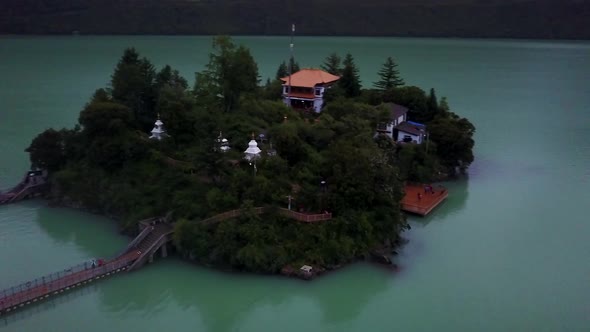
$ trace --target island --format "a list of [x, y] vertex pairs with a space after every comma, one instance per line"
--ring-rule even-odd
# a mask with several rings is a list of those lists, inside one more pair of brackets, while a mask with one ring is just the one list
[[465, 171], [473, 161], [474, 127], [469, 121], [452, 112], [445, 98], [438, 99], [434, 89], [427, 91], [405, 84], [392, 57], [385, 59], [373, 88], [362, 88], [353, 55], [329, 54], [319, 68], [303, 68], [292, 58], [278, 66], [276, 77], [261, 84], [256, 63], [248, 48], [234, 43], [230, 36], [213, 37], [213, 49], [205, 69], [197, 74], [193, 86], [168, 64], [159, 70], [133, 48], [126, 49], [115, 68], [109, 86], [96, 91], [80, 113], [77, 126], [70, 129], [47, 129], [34, 138], [27, 149], [33, 169], [46, 173], [49, 190], [43, 195], [54, 204], [83, 209], [117, 219], [123, 231], [136, 234], [139, 220], [167, 214], [174, 230], [174, 246], [181, 255], [200, 264], [226, 269], [273, 274], [321, 273], [360, 259], [389, 256], [402, 242], [401, 233], [409, 227], [400, 207], [405, 183], [426, 183], [450, 178]]

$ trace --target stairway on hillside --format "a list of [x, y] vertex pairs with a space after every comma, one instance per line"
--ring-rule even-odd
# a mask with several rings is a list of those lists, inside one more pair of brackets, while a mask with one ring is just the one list
[[136, 246], [137, 250], [141, 251], [141, 253], [145, 253], [161, 236], [169, 232], [170, 230], [170, 226], [163, 224], [159, 224], [155, 226], [154, 225], [154, 230], [151, 232]]

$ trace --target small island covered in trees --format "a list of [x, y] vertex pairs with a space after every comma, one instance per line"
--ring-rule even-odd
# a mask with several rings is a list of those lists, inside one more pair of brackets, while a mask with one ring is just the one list
[[[229, 37], [215, 37], [209, 61], [192, 86], [168, 65], [158, 70], [134, 49], [127, 49], [116, 66], [109, 86], [96, 91], [79, 115], [78, 124], [72, 129], [49, 129], [38, 135], [27, 149], [33, 168], [48, 170], [50, 189], [45, 196], [56, 204], [85, 209], [118, 219], [123, 230], [134, 232], [138, 220], [168, 213], [173, 215], [175, 245], [182, 255], [205, 265], [263, 273], [278, 273], [305, 265], [313, 266], [318, 270], [334, 268], [376, 252], [391, 252], [400, 242], [400, 233], [408, 227], [400, 208], [404, 181], [427, 182], [445, 179], [466, 170], [472, 161], [474, 125], [451, 112], [445, 98], [438, 100], [433, 88], [427, 93], [418, 87], [405, 85], [392, 58], [387, 58], [372, 89], [362, 89], [357, 67], [351, 54], [330, 54], [321, 66], [324, 75], [339, 78], [323, 92], [325, 101], [319, 109], [289, 107], [283, 99], [288, 78], [301, 70], [293, 59], [279, 66], [276, 77], [261, 84], [256, 63], [247, 47], [235, 44]], [[391, 121], [393, 107], [407, 108], [407, 120], [426, 127], [425, 144], [401, 140], [382, 131]], [[301, 213], [317, 214], [330, 213], [331, 219], [322, 222], [304, 223], [287, 218], [277, 210], [288, 207]], [[235, 208], [243, 211], [236, 218], [214, 223], [199, 222], [209, 217]], [[244, 158], [244, 151], [251, 148], [258, 151], [257, 158]], [[264, 207], [265, 214], [255, 213], [256, 207]]]

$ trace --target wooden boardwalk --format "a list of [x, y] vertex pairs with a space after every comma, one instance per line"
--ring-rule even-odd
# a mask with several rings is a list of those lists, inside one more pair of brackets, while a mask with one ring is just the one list
[[[283, 208], [278, 208], [278, 213], [283, 216], [288, 218], [307, 223], [314, 223], [329, 220], [333, 217], [331, 213], [315, 214], [307, 214], [301, 213]], [[235, 218], [241, 215], [243, 211], [241, 209], [237, 209], [221, 213], [206, 219], [200, 221], [200, 223], [209, 224], [223, 221], [228, 219]], [[272, 208], [256, 207], [252, 209], [255, 214], [260, 215], [271, 211]]]
[[134, 251], [109, 262], [101, 266], [93, 267], [89, 264], [87, 269], [70, 273], [55, 274], [57, 276], [54, 280], [50, 275], [47, 280], [29, 282], [25, 284], [3, 291], [0, 298], [0, 315], [6, 314], [34, 303], [51, 297], [72, 289], [125, 270], [131, 264], [142, 254], [138, 251]]
[[448, 190], [441, 186], [436, 187], [432, 186], [432, 190], [425, 190], [430, 185], [412, 184], [408, 184], [404, 187], [405, 195], [401, 203], [403, 211], [425, 216], [444, 201], [448, 196]]
[[28, 197], [32, 197], [37, 195], [46, 185], [46, 181], [47, 173], [44, 171], [28, 171], [25, 175], [20, 183], [19, 183], [14, 187], [6, 192], [0, 194], [0, 205], [5, 204], [13, 203], [19, 201]]
[[141, 267], [146, 261], [152, 261], [155, 253], [161, 249], [164, 257], [166, 253], [165, 246], [171, 239], [172, 228], [166, 224], [153, 224], [144, 228], [140, 234], [116, 257], [101, 264], [87, 262], [56, 273], [33, 280], [11, 288], [0, 291], [0, 317], [43, 300], [48, 299], [69, 290], [79, 287], [108, 276]]

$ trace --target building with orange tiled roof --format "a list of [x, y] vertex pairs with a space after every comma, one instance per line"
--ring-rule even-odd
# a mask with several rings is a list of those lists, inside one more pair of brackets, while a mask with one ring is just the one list
[[322, 107], [324, 103], [324, 92], [341, 78], [319, 69], [303, 69], [289, 76], [282, 78], [283, 84], [283, 91], [282, 95], [285, 103], [290, 106], [297, 109], [306, 109], [313, 110], [317, 113], [321, 112]]

